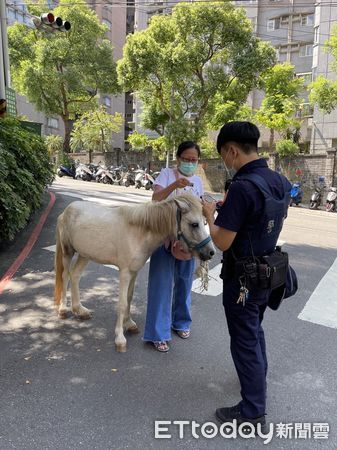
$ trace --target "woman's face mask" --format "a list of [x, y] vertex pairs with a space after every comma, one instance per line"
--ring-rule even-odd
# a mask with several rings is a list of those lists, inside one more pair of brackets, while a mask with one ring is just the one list
[[196, 172], [198, 164], [197, 162], [188, 162], [180, 161], [179, 164], [179, 170], [183, 175], [188, 176], [192, 176]]

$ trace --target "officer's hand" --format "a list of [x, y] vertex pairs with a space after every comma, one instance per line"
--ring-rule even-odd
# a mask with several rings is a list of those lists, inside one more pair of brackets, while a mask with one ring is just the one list
[[187, 186], [191, 186], [192, 184], [185, 178], [179, 178], [175, 181], [175, 185], [176, 189], [185, 188]]
[[203, 200], [202, 203], [202, 208], [203, 214], [207, 220], [207, 221], [215, 219], [214, 218], [214, 214], [216, 210], [216, 202], [208, 202]]

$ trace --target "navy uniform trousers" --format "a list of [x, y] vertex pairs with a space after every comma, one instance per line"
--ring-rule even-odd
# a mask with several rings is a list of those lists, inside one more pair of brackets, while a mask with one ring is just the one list
[[270, 294], [270, 290], [262, 290], [247, 297], [245, 304], [241, 303], [237, 303], [239, 296], [240, 287], [238, 281], [228, 281], [224, 282], [223, 301], [230, 337], [230, 347], [232, 356], [239, 379], [241, 387], [241, 392], [242, 400], [240, 403], [242, 417], [247, 418], [256, 418], [265, 414], [266, 410], [266, 378], [268, 366], [266, 352], [266, 347], [263, 329], [261, 325]]

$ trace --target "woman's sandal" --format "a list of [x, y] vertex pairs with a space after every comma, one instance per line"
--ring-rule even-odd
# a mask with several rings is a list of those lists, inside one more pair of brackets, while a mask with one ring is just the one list
[[165, 353], [169, 351], [169, 347], [167, 343], [168, 342], [162, 341], [154, 341], [153, 344], [154, 348], [158, 351], [161, 352], [165, 352]]
[[188, 339], [190, 336], [190, 330], [183, 331], [181, 330], [174, 330], [177, 335], [181, 338], [184, 339]]

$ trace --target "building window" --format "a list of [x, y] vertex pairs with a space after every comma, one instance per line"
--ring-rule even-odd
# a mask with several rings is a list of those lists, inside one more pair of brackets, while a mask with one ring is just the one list
[[319, 26], [318, 26], [314, 28], [314, 44], [318, 44], [319, 42]]
[[112, 25], [110, 21], [106, 19], [104, 19], [103, 18], [102, 23], [107, 26], [110, 31], [112, 26]]
[[312, 72], [307, 72], [305, 73], [298, 73], [297, 72], [296, 77], [303, 79], [304, 84], [307, 85], [312, 82]]
[[299, 56], [302, 57], [308, 57], [313, 55], [313, 45], [311, 44], [306, 44], [308, 45], [304, 45], [300, 46]]
[[104, 97], [103, 98], [103, 102], [105, 106], [110, 107], [111, 107], [111, 101], [110, 97], [106, 96]]
[[50, 128], [58, 129], [59, 127], [59, 120], [57, 118], [53, 118], [49, 117], [47, 120], [47, 126]]
[[237, 5], [244, 5], [257, 3], [258, 0], [236, 0], [235, 3]]
[[301, 25], [304, 26], [314, 26], [314, 14], [310, 14], [308, 15], [302, 16], [301, 21]]
[[280, 19], [278, 18], [274, 19], [269, 19], [267, 22], [267, 27], [268, 31], [272, 31], [280, 28]]

